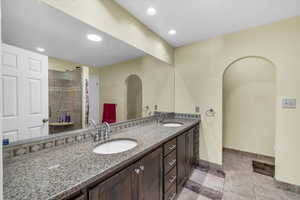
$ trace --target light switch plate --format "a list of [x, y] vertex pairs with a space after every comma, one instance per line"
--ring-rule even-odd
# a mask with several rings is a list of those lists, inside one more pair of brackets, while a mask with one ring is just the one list
[[285, 109], [296, 109], [296, 98], [283, 98], [282, 101], [282, 108]]

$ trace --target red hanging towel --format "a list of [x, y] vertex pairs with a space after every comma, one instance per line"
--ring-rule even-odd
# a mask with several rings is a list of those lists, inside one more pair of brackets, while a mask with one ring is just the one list
[[102, 123], [106, 122], [109, 123], [115, 123], [116, 121], [116, 104], [112, 104], [104, 103], [103, 108], [103, 116]]

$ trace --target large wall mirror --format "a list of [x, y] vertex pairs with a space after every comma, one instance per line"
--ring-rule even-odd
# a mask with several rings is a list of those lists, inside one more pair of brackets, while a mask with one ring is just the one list
[[2, 38], [3, 44], [2, 48], [3, 56], [2, 63], [3, 101], [3, 137], [9, 144], [30, 139], [50, 137], [66, 132], [87, 128], [91, 119], [99, 124], [104, 122], [113, 123], [125, 120], [138, 118], [151, 115], [155, 110], [172, 111], [173, 107], [173, 93], [174, 75], [173, 67], [99, 30], [37, 0], [2, 0]]

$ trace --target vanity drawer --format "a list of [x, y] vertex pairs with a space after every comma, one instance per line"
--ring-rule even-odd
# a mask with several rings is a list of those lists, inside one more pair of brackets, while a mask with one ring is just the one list
[[165, 156], [171, 152], [172, 151], [176, 149], [176, 138], [174, 138], [174, 139], [170, 141], [165, 144], [164, 145], [164, 156]]
[[167, 174], [175, 165], [176, 167], [176, 160], [177, 162], [176, 155], [176, 151], [172, 151], [168, 156], [164, 158], [164, 173]]
[[167, 192], [168, 190], [171, 186], [171, 185], [175, 183], [176, 185], [177, 173], [177, 169], [175, 166], [166, 176], [165, 174], [164, 181], [164, 191]]
[[164, 196], [164, 200], [175, 200], [176, 196], [176, 184], [173, 184], [170, 189], [166, 192]]

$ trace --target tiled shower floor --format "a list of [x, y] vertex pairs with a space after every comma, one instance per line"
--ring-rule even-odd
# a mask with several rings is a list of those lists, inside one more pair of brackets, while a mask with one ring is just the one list
[[[194, 170], [190, 179], [180, 194], [177, 200], [300, 200], [300, 195], [279, 189], [275, 185], [273, 178], [255, 173], [253, 173], [252, 164], [253, 157], [247, 156], [234, 152], [229, 152], [225, 151], [223, 154], [223, 166], [225, 174], [225, 178], [221, 171], [202, 169], [198, 168]], [[269, 160], [260, 160], [266, 162], [272, 162]]]

